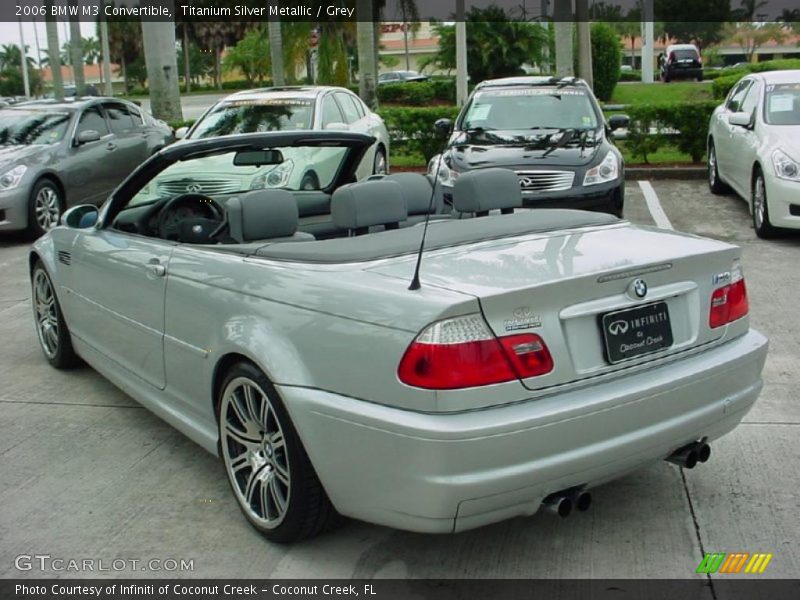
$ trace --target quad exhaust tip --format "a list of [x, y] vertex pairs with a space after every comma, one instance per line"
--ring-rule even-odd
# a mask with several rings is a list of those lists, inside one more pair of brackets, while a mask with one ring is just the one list
[[686, 469], [693, 469], [699, 462], [704, 463], [708, 461], [711, 455], [711, 447], [703, 440], [701, 441], [693, 442], [677, 450], [665, 459]]

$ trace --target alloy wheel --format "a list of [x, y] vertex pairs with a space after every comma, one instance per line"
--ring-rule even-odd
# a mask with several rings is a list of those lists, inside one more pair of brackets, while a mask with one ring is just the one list
[[753, 212], [756, 229], [763, 227], [765, 219], [765, 189], [763, 177], [758, 175], [754, 184], [753, 199]]
[[59, 197], [55, 190], [48, 185], [44, 185], [36, 194], [34, 207], [36, 220], [41, 229], [46, 231], [58, 225], [61, 211]]
[[221, 445], [224, 463], [238, 500], [249, 517], [260, 526], [269, 529], [277, 527], [285, 518], [289, 504], [291, 489], [291, 476], [284, 432], [274, 408], [267, 395], [256, 382], [246, 377], [238, 377], [229, 383], [223, 393], [220, 415], [221, 423]]
[[381, 150], [377, 150], [375, 157], [373, 174], [380, 174], [384, 175], [388, 173], [387, 164], [385, 153]]
[[33, 281], [34, 307], [36, 319], [36, 330], [42, 348], [45, 354], [49, 359], [53, 359], [58, 351], [58, 317], [56, 303], [51, 283], [47, 275], [43, 270], [39, 269], [35, 273]]
[[708, 178], [710, 187], [714, 187], [716, 183], [716, 155], [715, 150], [712, 145], [709, 150], [708, 157]]

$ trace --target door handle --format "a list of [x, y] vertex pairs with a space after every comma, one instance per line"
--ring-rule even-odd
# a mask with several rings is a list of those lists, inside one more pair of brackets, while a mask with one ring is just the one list
[[117, 148], [117, 145], [112, 142], [108, 142], [107, 146], [107, 150], [111, 151]]
[[164, 277], [166, 273], [166, 266], [162, 265], [157, 259], [153, 259], [146, 264], [148, 275], [154, 278], [159, 277]]

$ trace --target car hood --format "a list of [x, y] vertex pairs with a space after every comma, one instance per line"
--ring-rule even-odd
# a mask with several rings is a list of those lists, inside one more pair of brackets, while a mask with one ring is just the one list
[[769, 126], [768, 147], [775, 149], [780, 149], [789, 155], [793, 159], [800, 162], [800, 141], [797, 136], [798, 126]]
[[[475, 134], [459, 133], [455, 135], [447, 152], [450, 156], [452, 166], [459, 171], [496, 166], [514, 167], [586, 166], [594, 160], [602, 143], [602, 134], [589, 134], [582, 145], [576, 139], [564, 147], [553, 149], [547, 139], [547, 134], [525, 134], [492, 131]], [[551, 138], [553, 144], [557, 143], [560, 134], [554, 133]]]
[[0, 169], [4, 168], [13, 164], [17, 164], [21, 163], [26, 164], [33, 158], [41, 155], [52, 148], [50, 146], [42, 145], [34, 145], [24, 146], [21, 145], [17, 146], [0, 146]]

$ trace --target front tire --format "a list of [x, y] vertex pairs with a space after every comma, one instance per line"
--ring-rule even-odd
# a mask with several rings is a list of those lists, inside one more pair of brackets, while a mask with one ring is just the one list
[[63, 207], [63, 202], [60, 191], [54, 182], [48, 179], [41, 179], [34, 186], [29, 199], [28, 229], [31, 234], [37, 238], [59, 224]]
[[773, 226], [770, 221], [766, 190], [763, 174], [761, 172], [757, 172], [752, 188], [752, 213], [754, 229], [757, 236], [763, 239], [771, 239], [777, 237], [780, 233], [780, 229]]
[[719, 177], [718, 165], [714, 143], [710, 141], [708, 148], [708, 159], [707, 163], [708, 169], [708, 181], [710, 192], [716, 195], [721, 195], [728, 191], [728, 187], [723, 183], [721, 181]]
[[312, 191], [319, 190], [320, 188], [319, 178], [314, 171], [310, 171], [304, 174], [300, 185], [300, 189], [304, 191]]
[[62, 313], [51, 278], [41, 263], [37, 262], [32, 273], [32, 299], [37, 337], [44, 355], [48, 362], [57, 369], [64, 369], [76, 366], [80, 361], [73, 349], [71, 337]]
[[251, 525], [272, 542], [289, 543], [313, 537], [322, 532], [333, 519], [335, 512], [315, 472], [284, 406], [274, 387], [266, 376], [251, 363], [241, 362], [233, 366], [227, 373], [218, 399], [219, 451], [229, 481], [240, 508]]

